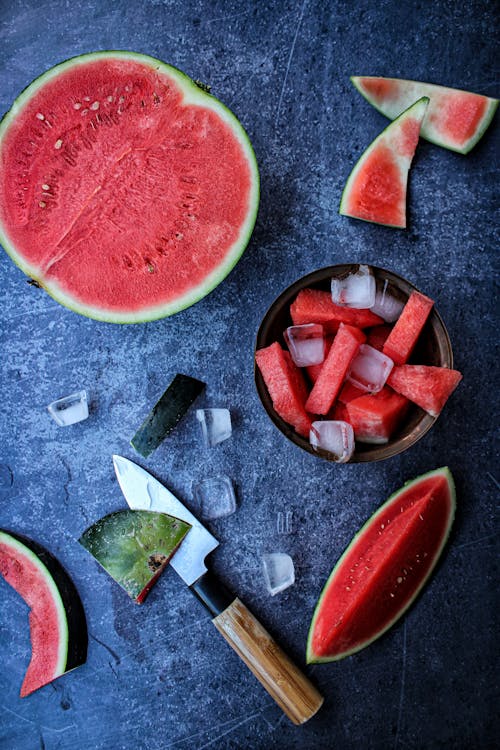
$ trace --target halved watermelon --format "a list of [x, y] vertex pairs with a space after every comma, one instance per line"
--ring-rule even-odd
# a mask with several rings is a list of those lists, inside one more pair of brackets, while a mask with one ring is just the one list
[[498, 105], [499, 100], [457, 89], [409, 80], [378, 77], [356, 77], [351, 77], [352, 83], [367, 100], [371, 104], [383, 114], [391, 119], [397, 117], [414, 102], [422, 97], [429, 97], [429, 106], [420, 131], [421, 136], [429, 141], [462, 154], [468, 153], [480, 139], [490, 124]]
[[332, 302], [331, 292], [312, 288], [305, 288], [298, 293], [290, 308], [290, 315], [295, 326], [307, 323], [317, 323], [322, 324], [326, 333], [336, 333], [341, 323], [361, 328], [376, 326], [384, 322], [381, 318], [368, 309], [358, 309], [341, 306]]
[[438, 416], [449, 397], [462, 379], [462, 375], [459, 371], [442, 367], [437, 367], [421, 365], [402, 365], [394, 368], [388, 379], [388, 383], [393, 389], [418, 405], [434, 417]]
[[56, 558], [34, 541], [14, 532], [0, 529], [0, 574], [19, 594], [30, 608], [29, 618], [32, 655], [20, 692], [22, 698], [67, 672], [83, 664], [86, 660], [88, 640], [85, 614], [77, 590], [66, 572]]
[[366, 221], [378, 223], [398, 228], [406, 228], [406, 198], [408, 173], [418, 141], [420, 128], [428, 103], [428, 98], [422, 97], [408, 108], [375, 139], [361, 156], [351, 173], [344, 189], [340, 205], [340, 214]]
[[302, 372], [293, 362], [288, 351], [283, 350], [277, 342], [255, 352], [255, 360], [263, 378], [272, 401], [274, 409], [283, 420], [294, 427], [297, 433], [308, 438], [312, 420], [306, 412], [304, 405], [307, 398], [307, 389]]
[[413, 291], [410, 296], [400, 316], [383, 345], [382, 350], [384, 354], [392, 359], [394, 363], [400, 365], [407, 362], [414, 348], [427, 319], [435, 303], [431, 299], [417, 291]]
[[445, 467], [425, 474], [408, 483], [389, 498], [358, 532], [334, 568], [317, 603], [310, 628], [307, 646], [307, 663], [339, 660], [364, 648], [388, 630], [410, 606], [430, 576], [446, 543], [455, 513], [455, 488], [451, 472]]
[[180, 71], [154, 58], [130, 52], [116, 51], [87, 54], [68, 60], [46, 72], [23, 91], [0, 124], [0, 241], [16, 263], [58, 301], [82, 314], [104, 321], [130, 323], [151, 320], [172, 314], [192, 304], [211, 291], [231, 270], [247, 245], [255, 221], [259, 196], [258, 169], [249, 139], [234, 115], [221, 103]]
[[341, 323], [327, 357], [324, 362], [322, 369], [305, 403], [305, 410], [311, 413], [325, 415], [329, 412], [341, 388], [348, 369], [360, 346], [366, 339], [364, 333], [357, 328]]

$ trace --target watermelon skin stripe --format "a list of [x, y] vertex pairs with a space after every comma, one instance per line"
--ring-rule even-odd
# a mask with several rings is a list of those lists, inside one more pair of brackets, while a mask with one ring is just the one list
[[[78, 593], [71, 579], [57, 559], [42, 546], [25, 536], [5, 529], [0, 529], [0, 543], [12, 549], [14, 557], [17, 552], [25, 557], [38, 569], [51, 593], [58, 615], [60, 637], [57, 663], [52, 675], [48, 675], [45, 681], [27, 690], [24, 682], [20, 692], [22, 698], [56, 678], [81, 665], [86, 661], [88, 644], [88, 634], [85, 613]], [[28, 666], [25, 681], [29, 671]]]
[[[391, 495], [377, 511], [368, 519], [364, 525], [356, 534], [334, 567], [321, 593], [314, 612], [309, 631], [306, 656], [307, 663], [323, 663], [340, 660], [357, 652], [370, 644], [390, 629], [414, 602], [430, 577], [440, 557], [448, 538], [454, 519], [456, 507], [456, 494], [454, 480], [448, 467], [443, 467], [422, 475], [408, 482], [401, 488]], [[398, 611], [395, 616], [369, 638], [352, 648], [330, 656], [319, 657], [315, 654], [312, 645], [315, 625], [321, 610], [322, 603], [335, 577], [342, 567], [343, 563], [372, 524], [375, 525], [387, 510], [400, 499], [403, 494], [434, 477], [442, 477], [446, 483], [448, 495], [447, 500], [449, 504], [447, 522], [438, 547], [434, 552], [434, 557], [425, 575], [421, 580], [413, 593]]]

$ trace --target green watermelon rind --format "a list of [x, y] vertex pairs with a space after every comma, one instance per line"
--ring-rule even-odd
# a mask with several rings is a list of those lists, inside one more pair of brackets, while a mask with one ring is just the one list
[[[390, 629], [402, 616], [414, 602], [430, 577], [440, 557], [448, 538], [455, 515], [456, 503], [456, 494], [454, 480], [448, 467], [442, 467], [419, 476], [405, 483], [402, 488], [393, 493], [366, 522], [356, 534], [334, 567], [321, 593], [315, 608], [308, 635], [306, 654], [306, 663], [325, 663], [340, 660], [357, 652], [369, 645]], [[337, 572], [341, 567], [344, 560], [366, 531], [372, 524], [376, 524], [378, 519], [395, 500], [420, 483], [437, 476], [442, 476], [446, 479], [450, 496], [450, 507], [448, 523], [439, 546], [435, 551], [432, 563], [412, 595], [404, 604], [395, 616], [371, 637], [354, 648], [332, 656], [322, 657], [315, 657], [312, 648], [312, 642], [316, 620], [321, 610], [321, 604]]]
[[[488, 101], [488, 107], [475, 133], [465, 144], [461, 149], [446, 140], [433, 137], [426, 133], [425, 121], [423, 124], [420, 133], [421, 137], [437, 146], [465, 155], [469, 153], [482, 137], [490, 125], [499, 104], [499, 100], [485, 96]], [[408, 79], [402, 79], [384, 78], [384, 80], [390, 81], [407, 82], [411, 84], [421, 85], [427, 89], [434, 90], [439, 93], [443, 93], [452, 91], [463, 94], [469, 94], [470, 92], [464, 90], [416, 81]], [[389, 117], [368, 93], [364, 91], [358, 83], [359, 79], [370, 78], [370, 76], [351, 76], [350, 79], [352, 83], [365, 100], [384, 116]], [[372, 78], [380, 78], [376, 76]]]
[[175, 67], [149, 55], [121, 50], [108, 50], [88, 53], [70, 58], [54, 66], [32, 81], [15, 100], [11, 108], [0, 121], [0, 150], [3, 136], [26, 102], [48, 81], [74, 66], [111, 57], [139, 62], [166, 73], [174, 78], [184, 94], [184, 103], [209, 107], [218, 114], [231, 129], [246, 156], [251, 176], [251, 191], [247, 218], [240, 230], [240, 236], [219, 266], [206, 276], [203, 282], [169, 303], [127, 312], [108, 311], [82, 303], [66, 293], [56, 282], [48, 282], [40, 276], [38, 269], [29, 264], [17, 251], [0, 225], [0, 243], [11, 258], [22, 271], [38, 283], [51, 297], [64, 306], [84, 316], [104, 322], [129, 324], [148, 322], [170, 316], [193, 305], [214, 290], [232, 270], [241, 257], [250, 239], [256, 220], [260, 195], [260, 185], [258, 167], [254, 151], [246, 131], [229, 108], [197, 84], [193, 79]]
[[[356, 216], [348, 212], [347, 208], [348, 200], [350, 196], [351, 189], [359, 172], [362, 168], [366, 159], [377, 147], [384, 140], [391, 134], [391, 129], [400, 124], [402, 120], [409, 116], [415, 116], [415, 112], [423, 109], [424, 113], [429, 101], [428, 97], [421, 97], [405, 110], [384, 129], [368, 146], [361, 155], [352, 170], [345, 185], [342, 195], [339, 209], [339, 213], [346, 216], [370, 223], [374, 223], [393, 228], [402, 229], [406, 228], [406, 224], [390, 224]], [[400, 174], [406, 202], [407, 183], [409, 166], [403, 165], [400, 170]]]

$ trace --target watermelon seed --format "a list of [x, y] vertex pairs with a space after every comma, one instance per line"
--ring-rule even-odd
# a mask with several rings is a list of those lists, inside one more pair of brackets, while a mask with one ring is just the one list
[[75, 110], [79, 110], [82, 106], [81, 102], [76, 102], [73, 106]]
[[93, 110], [98, 110], [100, 105], [99, 101], [95, 101], [90, 105], [90, 109]]
[[185, 237], [184, 236], [182, 233], [178, 232], [175, 235], [176, 239], [181, 240]]
[[45, 208], [46, 207], [46, 203], [43, 201], [41, 201], [40, 200], [39, 205], [41, 208]]
[[390, 595], [393, 599], [395, 595], [394, 594], [394, 593], [390, 593]]
[[114, 97], [110, 95], [110, 96], [107, 97], [107, 101], [109, 102], [113, 102], [114, 98]]
[[83, 110], [82, 109], [81, 115], [83, 116], [87, 115], [89, 110], [87, 108]]
[[41, 120], [42, 122], [45, 118], [44, 115], [41, 113], [37, 113], [36, 115], [37, 119]]
[[54, 147], [56, 149], [60, 149], [62, 145], [62, 141], [63, 140], [59, 139], [55, 142]]
[[118, 103], [123, 103], [125, 100], [124, 96], [120, 96], [118, 101], [120, 102]]
[[403, 579], [402, 577], [398, 577], [397, 580], [398, 585], [400, 583], [402, 583]]
[[90, 97], [89, 96], [85, 96], [84, 98], [84, 102], [85, 101], [89, 102], [90, 101]]

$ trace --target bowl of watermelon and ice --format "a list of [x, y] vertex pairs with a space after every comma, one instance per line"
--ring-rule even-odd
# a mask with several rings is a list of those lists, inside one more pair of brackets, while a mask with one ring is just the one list
[[462, 377], [453, 367], [453, 354], [447, 330], [431, 299], [416, 289], [410, 282], [394, 273], [374, 266], [343, 264], [320, 269], [296, 281], [275, 300], [264, 317], [257, 335], [255, 357], [255, 380], [258, 394], [271, 420], [286, 437], [306, 451], [335, 462], [367, 462], [391, 457], [409, 448], [429, 430]]

